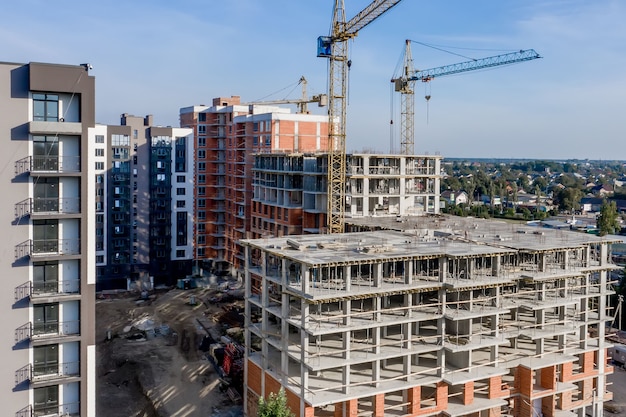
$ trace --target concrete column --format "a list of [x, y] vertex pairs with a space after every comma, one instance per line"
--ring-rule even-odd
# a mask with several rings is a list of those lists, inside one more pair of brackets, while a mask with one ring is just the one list
[[[491, 316], [490, 327], [493, 336], [497, 337], [500, 335], [499, 326], [499, 314], [495, 314]], [[494, 345], [490, 350], [490, 359], [493, 363], [498, 359], [499, 355], [499, 345]]]
[[[269, 303], [269, 296], [267, 276], [267, 253], [263, 252], [261, 256], [261, 293], [260, 297], [261, 305], [261, 330], [263, 335], [269, 334], [269, 326], [268, 319], [269, 315], [267, 311]], [[265, 370], [269, 368], [268, 355], [269, 348], [266, 338], [262, 338], [261, 348], [262, 352], [262, 369]], [[263, 374], [263, 379], [265, 378]]]
[[350, 293], [351, 289], [351, 266], [348, 265], [343, 267], [343, 277], [345, 285], [345, 291]]
[[304, 293], [308, 293], [310, 289], [310, 271], [306, 264], [300, 264], [301, 284], [301, 291]]
[[309, 333], [306, 331], [309, 327], [310, 305], [302, 298], [300, 305], [301, 312], [300, 327], [300, 333], [301, 355], [301, 362], [306, 363], [309, 359], [310, 355], [309, 346]]
[[413, 261], [411, 260], [407, 260], [409, 261], [405, 261], [404, 266], [405, 274], [405, 278], [404, 282], [407, 284], [412, 284], [413, 282]]
[[[542, 325], [545, 321], [545, 311], [543, 310], [538, 310], [535, 312], [536, 316], [536, 321], [537, 327], [536, 325], [535, 329], [539, 329], [541, 324]], [[545, 340], [542, 336], [542, 338], [536, 339], [536, 353], [539, 354], [543, 354], [544, 352]]]
[[500, 276], [501, 264], [501, 256], [500, 255], [492, 257], [492, 275], [498, 277], [496, 276]]
[[[372, 341], [374, 348], [374, 354], [375, 358], [378, 358], [381, 352], [380, 345], [381, 338], [380, 333], [380, 327], [376, 327], [372, 329]], [[381, 363], [379, 359], [377, 359], [372, 362], [372, 377], [374, 381], [378, 381], [375, 384], [377, 388], [379, 386], [380, 376]]]
[[343, 301], [342, 302], [342, 312], [344, 316], [343, 323], [344, 325], [349, 326], [351, 323], [351, 300], [345, 300]]
[[444, 257], [440, 257], [442, 258], [439, 258], [439, 281], [442, 282], [446, 282], [447, 280], [448, 266], [448, 259]]
[[545, 272], [546, 270], [546, 266], [547, 262], [546, 258], [546, 254], [543, 253], [539, 255], [539, 259], [538, 268], [539, 272]]
[[343, 387], [342, 392], [346, 395], [350, 393], [350, 388], [351, 380], [350, 376], [351, 368], [349, 364], [347, 364], [342, 367], [342, 381]]
[[377, 263], [372, 265], [373, 271], [373, 275], [374, 285], [376, 288], [380, 288], [382, 284], [383, 271], [383, 267], [382, 263]]

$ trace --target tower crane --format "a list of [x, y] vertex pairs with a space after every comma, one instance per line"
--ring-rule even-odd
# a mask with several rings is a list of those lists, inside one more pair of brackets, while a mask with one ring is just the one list
[[301, 99], [284, 99], [280, 100], [258, 101], [251, 102], [246, 104], [253, 105], [264, 105], [287, 104], [296, 104], [298, 107], [298, 114], [308, 114], [308, 103], [318, 103], [319, 108], [328, 105], [328, 96], [324, 94], [315, 95], [309, 98], [307, 95], [307, 79], [302, 75], [298, 82], [302, 87], [302, 95]]
[[401, 1], [402, 0], [375, 0], [346, 23], [344, 5], [344, 0], [335, 0], [331, 30], [329, 36], [319, 36], [317, 43], [317, 56], [329, 58], [329, 107], [328, 111], [329, 117], [328, 129], [329, 133], [329, 140], [327, 176], [327, 233], [340, 233], [344, 231], [345, 204], [346, 138], [346, 96], [348, 72], [351, 62], [348, 58], [348, 40], [357, 36], [359, 30], [363, 28]]
[[[401, 93], [401, 154], [408, 155], [414, 154], [414, 86], [416, 81], [429, 82], [437, 77], [446, 76], [476, 70], [523, 62], [533, 60], [542, 57], [532, 49], [518, 51], [444, 66], [418, 71], [414, 70], [411, 49], [411, 41], [407, 39], [404, 55], [404, 66], [400, 76], [391, 80], [395, 85], [394, 90]], [[425, 97], [429, 99], [430, 95]]]

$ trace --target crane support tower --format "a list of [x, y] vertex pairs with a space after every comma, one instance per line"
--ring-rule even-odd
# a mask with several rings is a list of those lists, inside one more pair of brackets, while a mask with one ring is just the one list
[[318, 103], [318, 107], [325, 107], [328, 103], [328, 99], [326, 94], [321, 94], [308, 97], [307, 94], [307, 79], [302, 75], [298, 83], [302, 89], [302, 94], [301, 99], [284, 99], [264, 101], [255, 101], [246, 104], [251, 105], [265, 105], [288, 104], [296, 104], [298, 107], [298, 114], [309, 114], [308, 103]]
[[513, 64], [541, 58], [539, 54], [532, 49], [518, 51], [444, 66], [418, 71], [414, 70], [411, 49], [411, 40], [406, 40], [404, 56], [404, 64], [401, 76], [392, 78], [391, 82], [395, 84], [394, 90], [401, 93], [401, 154], [408, 155], [414, 155], [414, 87], [416, 81], [428, 82], [438, 77], [462, 73], [487, 68]]
[[335, 0], [332, 24], [329, 36], [319, 36], [317, 44], [317, 56], [329, 58], [329, 92], [328, 96], [329, 132], [329, 140], [327, 176], [327, 233], [344, 233], [345, 203], [346, 139], [346, 112], [347, 80], [350, 62], [348, 58], [348, 40], [357, 36], [359, 30], [363, 28], [401, 1], [402, 0], [377, 0], [373, 1], [353, 18], [346, 22], [344, 6], [344, 0]]

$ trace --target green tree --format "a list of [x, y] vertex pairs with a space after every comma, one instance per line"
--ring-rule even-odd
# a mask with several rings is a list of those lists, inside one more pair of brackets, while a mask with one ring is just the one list
[[291, 411], [287, 404], [287, 398], [284, 390], [282, 387], [278, 393], [270, 393], [267, 402], [262, 396], [259, 400], [258, 417], [293, 417], [295, 416]]
[[599, 235], [602, 236], [609, 234], [613, 234], [619, 231], [621, 227], [620, 226], [616, 204], [614, 201], [608, 201], [604, 200], [600, 209], [600, 213], [597, 222], [597, 227], [599, 230]]

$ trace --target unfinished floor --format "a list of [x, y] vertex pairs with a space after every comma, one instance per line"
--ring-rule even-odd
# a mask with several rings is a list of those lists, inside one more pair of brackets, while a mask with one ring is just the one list
[[611, 262], [610, 249], [614, 240], [583, 234], [482, 220], [439, 216], [421, 219], [418, 227], [403, 231], [378, 231], [333, 235], [307, 235], [246, 241], [247, 414], [253, 415], [259, 398], [284, 386], [291, 408], [299, 416], [419, 416], [423, 415], [472, 416], [602, 416], [602, 403], [613, 397], [606, 385], [606, 375], [612, 372], [606, 357], [605, 322], [614, 315], [607, 296], [613, 293], [608, 271], [618, 268]]

